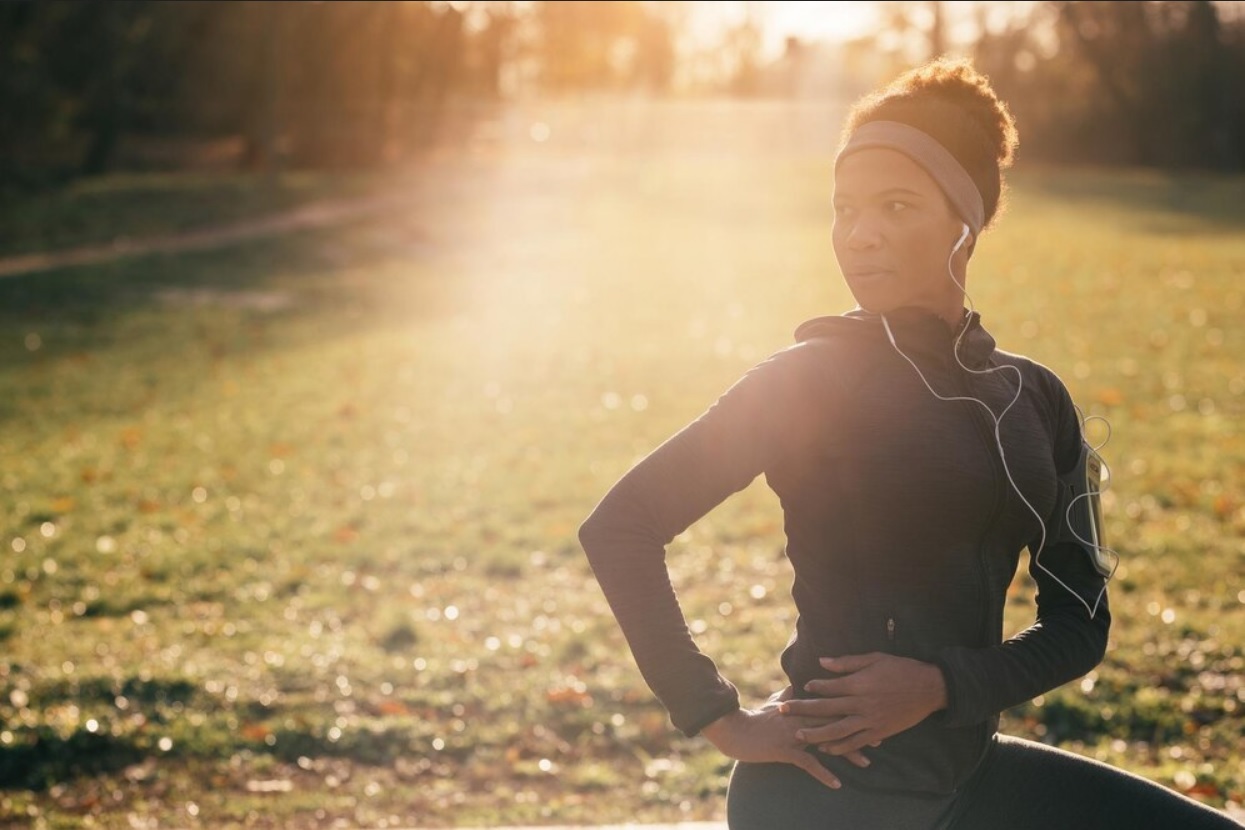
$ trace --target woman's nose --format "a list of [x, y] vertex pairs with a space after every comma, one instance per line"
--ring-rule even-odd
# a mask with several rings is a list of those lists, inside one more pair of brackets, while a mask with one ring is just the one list
[[876, 225], [863, 218], [853, 223], [847, 235], [847, 242], [850, 249], [855, 250], [865, 250], [876, 247], [880, 244], [881, 237]]

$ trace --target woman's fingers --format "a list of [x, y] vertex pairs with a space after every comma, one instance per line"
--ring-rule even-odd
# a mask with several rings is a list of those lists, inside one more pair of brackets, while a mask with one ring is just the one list
[[[870, 726], [866, 718], [855, 716], [847, 716], [839, 719], [832, 723], [823, 726], [811, 727], [803, 727], [796, 732], [795, 738], [803, 743], [818, 744], [837, 744], [864, 731]], [[857, 749], [867, 745], [868, 741], [864, 741], [851, 749]]]
[[821, 678], [808, 681], [804, 688], [806, 692], [825, 698], [845, 697], [857, 695], [861, 693], [860, 681], [852, 674], [831, 678]]
[[[739, 714], [715, 723], [712, 736], [706, 733], [722, 753], [739, 760], [763, 762], [774, 761], [785, 762], [797, 766], [828, 788], [838, 789], [842, 786], [840, 778], [821, 764], [818, 757], [809, 747], [820, 739], [809, 741], [799, 734], [807, 730], [826, 727], [827, 718], [791, 718], [780, 715], [771, 701], [759, 711], [741, 710]], [[863, 743], [839, 754], [854, 765], [862, 768], [870, 765], [870, 760], [860, 752]], [[854, 734], [860, 730], [852, 728], [846, 734]]]
[[821, 665], [828, 670], [840, 673], [847, 673], [854, 672], [867, 667], [889, 656], [884, 653], [872, 652], [866, 654], [846, 655], [838, 657], [824, 657], [819, 660]]
[[862, 748], [872, 745], [871, 734], [865, 730], [842, 741], [820, 743], [816, 748], [820, 751], [827, 754], [842, 756], [847, 756], [859, 752]]
[[859, 705], [851, 698], [837, 697], [790, 700], [780, 703], [779, 710], [782, 714], [810, 717], [827, 717], [854, 714]]
[[858, 767], [864, 768], [870, 765], [870, 760], [859, 751], [854, 751], [844, 754], [842, 757]]
[[826, 786], [838, 790], [841, 786], [839, 779], [823, 766], [810, 754], [802, 750], [796, 750], [790, 762], [805, 771]]

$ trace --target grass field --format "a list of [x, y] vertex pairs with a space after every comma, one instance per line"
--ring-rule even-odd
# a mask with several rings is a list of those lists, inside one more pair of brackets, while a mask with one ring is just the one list
[[[729, 763], [707, 741], [679, 736], [643, 684], [574, 537], [579, 523], [628, 465], [702, 411], [749, 366], [788, 343], [800, 320], [851, 308], [830, 251], [827, 156], [567, 153], [538, 148], [443, 161], [414, 180], [410, 209], [335, 230], [0, 280], [0, 785], [0, 822], [52, 827], [388, 827], [722, 819]], [[1033, 356], [1059, 372], [1084, 410], [1112, 421], [1107, 531], [1124, 558], [1111, 599], [1115, 625], [1107, 661], [1089, 677], [1005, 715], [1005, 728], [1120, 764], [1215, 805], [1245, 803], [1245, 583], [1245, 180], [1025, 168], [1015, 176], [1009, 213], [978, 247], [968, 286], [1001, 347]], [[777, 657], [794, 622], [777, 500], [758, 480], [670, 545], [670, 571], [697, 641], [754, 706], [783, 684]], [[1013, 630], [1032, 617], [1023, 577], [1008, 615]]]

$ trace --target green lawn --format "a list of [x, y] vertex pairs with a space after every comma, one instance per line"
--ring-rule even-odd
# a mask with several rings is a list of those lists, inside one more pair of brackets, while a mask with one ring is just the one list
[[[408, 209], [337, 230], [0, 280], [0, 821], [44, 822], [47, 827], [124, 827], [154, 817], [165, 827], [466, 825], [722, 818], [729, 763], [705, 740], [681, 738], [643, 684], [574, 537], [578, 524], [628, 465], [699, 413], [750, 365], [787, 343], [800, 320], [851, 308], [830, 251], [827, 158], [568, 158], [535, 153], [439, 166]], [[1083, 409], [1112, 420], [1107, 531], [1124, 558], [1111, 600], [1115, 625], [1108, 660], [1091, 676], [1006, 715], [1004, 728], [1118, 763], [1216, 805], [1245, 802], [1241, 725], [1245, 670], [1245, 434], [1245, 180], [1029, 169], [1014, 179], [1010, 211], [980, 245], [968, 286], [1001, 347], [1028, 354], [1059, 371]], [[783, 683], [777, 657], [794, 622], [777, 500], [758, 481], [698, 523], [670, 547], [670, 570], [697, 641], [754, 706]], [[1020, 628], [1031, 614], [1026, 581], [1018, 580], [1009, 625]], [[116, 232], [102, 207], [81, 220]]]

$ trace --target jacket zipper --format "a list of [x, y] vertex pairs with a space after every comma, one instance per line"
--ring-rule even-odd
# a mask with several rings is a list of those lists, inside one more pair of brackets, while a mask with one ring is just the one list
[[888, 617], [886, 622], [887, 638], [889, 642], [893, 644], [895, 640], [895, 634], [896, 624], [893, 617]]
[[[1001, 485], [1006, 481], [1000, 470], [1002, 462], [998, 455], [999, 449], [994, 439], [993, 429], [984, 423], [984, 414], [978, 411], [978, 404], [971, 404], [971, 418], [986, 447], [995, 481], [996, 494], [991, 511], [979, 540], [977, 554], [977, 563], [982, 594], [983, 610], [982, 633], [985, 642], [990, 645], [993, 641], [991, 627], [995, 616], [986, 563], [986, 542], [1006, 501]], [[958, 376], [965, 395], [975, 397], [965, 371], [956, 364], [954, 374]]]

